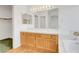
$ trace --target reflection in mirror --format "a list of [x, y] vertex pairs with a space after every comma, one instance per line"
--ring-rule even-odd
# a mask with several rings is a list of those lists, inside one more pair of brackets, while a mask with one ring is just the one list
[[48, 13], [48, 28], [54, 29], [58, 29], [58, 9], [56, 8], [57, 9], [49, 10]]
[[35, 28], [39, 28], [39, 25], [38, 27], [39, 23], [38, 16], [36, 15], [34, 16], [35, 20]]
[[34, 6], [33, 10], [32, 10], [34, 15], [35, 27], [35, 28], [44, 29], [58, 29], [58, 8], [55, 8], [57, 7], [50, 5], [52, 6], [48, 5], [43, 5], [45, 6], [40, 5], [38, 6]]
[[32, 16], [26, 13], [22, 15], [22, 23], [25, 24], [32, 24]]
[[44, 16], [40, 16], [40, 28], [46, 28], [46, 17]]

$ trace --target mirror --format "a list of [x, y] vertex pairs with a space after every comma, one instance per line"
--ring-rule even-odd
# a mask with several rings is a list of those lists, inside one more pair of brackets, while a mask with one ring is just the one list
[[58, 29], [58, 8], [53, 8], [55, 9], [46, 10], [34, 12], [34, 17], [35, 25], [34, 23], [35, 27], [35, 28], [44, 29]]

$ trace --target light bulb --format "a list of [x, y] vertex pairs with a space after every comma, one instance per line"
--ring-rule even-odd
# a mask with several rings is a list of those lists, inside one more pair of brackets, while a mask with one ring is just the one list
[[43, 10], [41, 9], [43, 8], [39, 7], [39, 11]]
[[45, 8], [45, 6], [42, 6], [42, 8]]
[[40, 8], [38, 6], [37, 11], [40, 11]]
[[35, 8], [35, 12], [37, 12], [37, 8]]
[[32, 10], [34, 11], [34, 7]]

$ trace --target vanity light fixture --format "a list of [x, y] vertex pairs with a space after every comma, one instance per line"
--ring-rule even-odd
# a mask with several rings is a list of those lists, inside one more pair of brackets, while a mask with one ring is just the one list
[[37, 12], [47, 10], [55, 9], [57, 7], [50, 5], [44, 5], [42, 6], [32, 7], [31, 10], [33, 12]]

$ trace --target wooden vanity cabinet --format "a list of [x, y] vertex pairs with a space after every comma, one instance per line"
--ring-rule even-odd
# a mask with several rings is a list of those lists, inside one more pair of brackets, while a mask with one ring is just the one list
[[21, 31], [20, 36], [20, 41], [21, 45], [25, 45], [27, 42], [26, 38], [24, 37], [26, 37], [23, 31], [22, 33]]
[[27, 45], [32, 47], [35, 48], [35, 38], [27, 38], [27, 42], [26, 47]]
[[47, 39], [46, 42], [46, 49], [50, 51], [55, 50], [55, 46], [56, 46], [54, 42], [52, 41], [54, 40], [51, 40]]
[[50, 35], [42, 34], [37, 34], [36, 37], [36, 47], [39, 48], [46, 49], [46, 41], [50, 39], [52, 37]]
[[22, 32], [21, 33], [21, 45], [26, 46], [36, 47], [35, 46], [35, 34], [34, 33]]
[[58, 51], [58, 35], [52, 35], [52, 38], [55, 44], [55, 49], [57, 53]]
[[21, 44], [24, 46], [29, 46], [35, 48], [36, 50], [38, 50], [36, 49], [45, 51], [50, 52], [58, 52], [58, 35], [44, 34], [35, 33], [21, 32]]
[[40, 48], [44, 49], [46, 44], [45, 43], [45, 39], [43, 38], [38, 38], [40, 37], [36, 38], [36, 48]]

